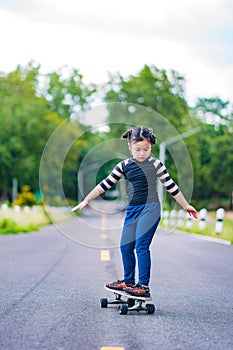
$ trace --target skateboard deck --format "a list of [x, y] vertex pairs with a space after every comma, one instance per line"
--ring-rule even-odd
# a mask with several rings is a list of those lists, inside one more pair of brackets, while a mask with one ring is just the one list
[[[124, 291], [111, 289], [105, 286], [104, 287], [105, 289], [110, 292], [116, 295], [114, 300], [110, 300], [106, 298], [104, 298], [100, 299], [101, 308], [107, 308], [109, 304], [113, 304], [118, 305], [118, 309], [120, 314], [127, 314], [129, 310], [130, 311], [146, 311], [146, 313], [151, 314], [155, 313], [156, 308], [154, 304], [148, 304], [142, 305], [146, 302], [152, 300], [152, 297], [133, 296], [128, 293]], [[124, 299], [121, 298], [123, 297]]]
[[111, 289], [106, 286], [103, 287], [110, 292], [126, 297], [130, 299], [137, 300], [147, 301], [151, 301], [152, 299], [152, 297], [146, 297], [138, 296], [134, 296], [130, 294], [125, 291]]

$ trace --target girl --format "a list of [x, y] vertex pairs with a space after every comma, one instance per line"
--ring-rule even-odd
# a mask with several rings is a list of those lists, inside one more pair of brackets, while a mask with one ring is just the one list
[[[132, 295], [137, 296], [150, 297], [150, 292], [149, 287], [151, 263], [150, 252], [149, 248], [159, 223], [161, 210], [156, 185], [157, 177], [162, 183], [166, 189], [180, 205], [183, 209], [195, 218], [197, 218], [197, 213], [194, 207], [189, 205], [178, 187], [170, 177], [164, 164], [159, 160], [150, 156], [152, 145], [156, 143], [156, 139], [151, 129], [144, 127], [136, 127], [125, 132], [122, 137], [128, 139], [128, 146], [132, 157], [117, 164], [109, 176], [97, 185], [86, 197], [81, 203], [73, 208], [72, 211], [81, 210], [92, 200], [111, 188], [119, 180], [124, 176], [126, 180], [126, 192], [128, 201], [120, 245], [121, 252], [124, 271], [124, 279], [105, 284], [108, 288], [116, 290], [123, 290]], [[135, 285], [135, 268], [136, 264], [135, 253], [135, 249], [137, 255], [139, 280]]]

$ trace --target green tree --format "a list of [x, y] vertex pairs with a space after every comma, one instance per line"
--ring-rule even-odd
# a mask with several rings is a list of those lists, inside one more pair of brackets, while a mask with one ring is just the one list
[[48, 100], [51, 110], [57, 112], [61, 118], [77, 118], [78, 113], [82, 110], [88, 108], [91, 100], [91, 96], [95, 93], [96, 89], [94, 84], [85, 85], [83, 81], [83, 77], [77, 69], [71, 69], [67, 67], [63, 67], [56, 72], [52, 72], [47, 75], [47, 88], [44, 88], [43, 93], [44, 97]]
[[[146, 107], [151, 109], [162, 115], [180, 132], [186, 131], [195, 124], [195, 120], [191, 119], [189, 113], [189, 108], [184, 96], [185, 88], [185, 79], [175, 71], [168, 72], [164, 70], [160, 70], [154, 66], [145, 65], [143, 69], [135, 76], [124, 78], [120, 75], [110, 77], [110, 81], [107, 86], [106, 101], [107, 103], [116, 102], [123, 104], [127, 102], [132, 104]], [[109, 122], [117, 122], [121, 120], [127, 123], [127, 120], [133, 121], [130, 116], [133, 112], [129, 110], [127, 105], [122, 118], [116, 114], [116, 110], [110, 112]], [[137, 124], [139, 119], [141, 119], [140, 115], [135, 119]], [[135, 111], [133, 115], [138, 115]]]
[[3, 198], [10, 198], [10, 194], [12, 183], [12, 178], [17, 177], [20, 185], [30, 184], [33, 190], [38, 189], [38, 174], [40, 158], [47, 140], [50, 134], [60, 122], [57, 114], [50, 110], [47, 102], [44, 98], [36, 96], [35, 85], [37, 70], [34, 66], [29, 67], [23, 70], [19, 66], [15, 71], [8, 74], [1, 74], [0, 79], [0, 152], [0, 160], [1, 164], [0, 173], [0, 185]]
[[213, 97], [211, 98], [198, 98], [196, 103], [192, 110], [197, 117], [205, 123], [216, 125], [223, 124], [228, 126], [232, 125], [233, 119], [233, 112], [229, 101], [224, 101], [218, 97]]
[[198, 162], [196, 163], [195, 190], [194, 196], [197, 201], [203, 201], [203, 205], [209, 205], [215, 207], [223, 206], [228, 207], [229, 197], [233, 189], [232, 187], [233, 151], [232, 139], [233, 135], [232, 122], [233, 113], [229, 102], [216, 98], [199, 98], [194, 108], [192, 108], [191, 112], [196, 114], [196, 116], [202, 120], [202, 132], [196, 136], [196, 157], [198, 157]]

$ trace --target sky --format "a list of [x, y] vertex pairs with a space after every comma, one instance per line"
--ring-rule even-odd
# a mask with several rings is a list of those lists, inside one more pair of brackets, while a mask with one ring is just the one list
[[109, 74], [121, 73], [124, 77], [137, 74], [145, 64], [154, 65], [160, 69], [175, 70], [186, 78], [186, 98], [190, 105], [194, 104], [198, 97], [216, 97], [233, 102], [233, 0], [213, 0], [209, 1], [197, 0], [120, 0], [116, 1], [108, 0], [5, 0], [0, 0], [0, 30], [1, 36], [0, 71], [7, 73], [14, 70], [18, 64], [25, 66], [32, 59], [41, 65], [41, 73], [46, 73], [57, 70], [64, 65], [78, 69], [83, 76], [84, 82], [100, 84], [108, 81]]

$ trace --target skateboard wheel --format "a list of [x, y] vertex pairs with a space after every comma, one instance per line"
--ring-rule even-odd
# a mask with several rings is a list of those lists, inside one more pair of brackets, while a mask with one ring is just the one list
[[130, 299], [130, 297], [127, 301], [128, 307], [133, 307], [135, 304], [135, 300], [134, 299]]
[[150, 314], [154, 314], [155, 310], [155, 308], [154, 304], [146, 304], [147, 313]]
[[108, 304], [108, 302], [107, 298], [101, 298], [100, 301], [101, 308], [107, 308]]
[[124, 315], [126, 315], [128, 311], [128, 306], [126, 304], [122, 304], [121, 306], [120, 304], [119, 310], [119, 314]]

